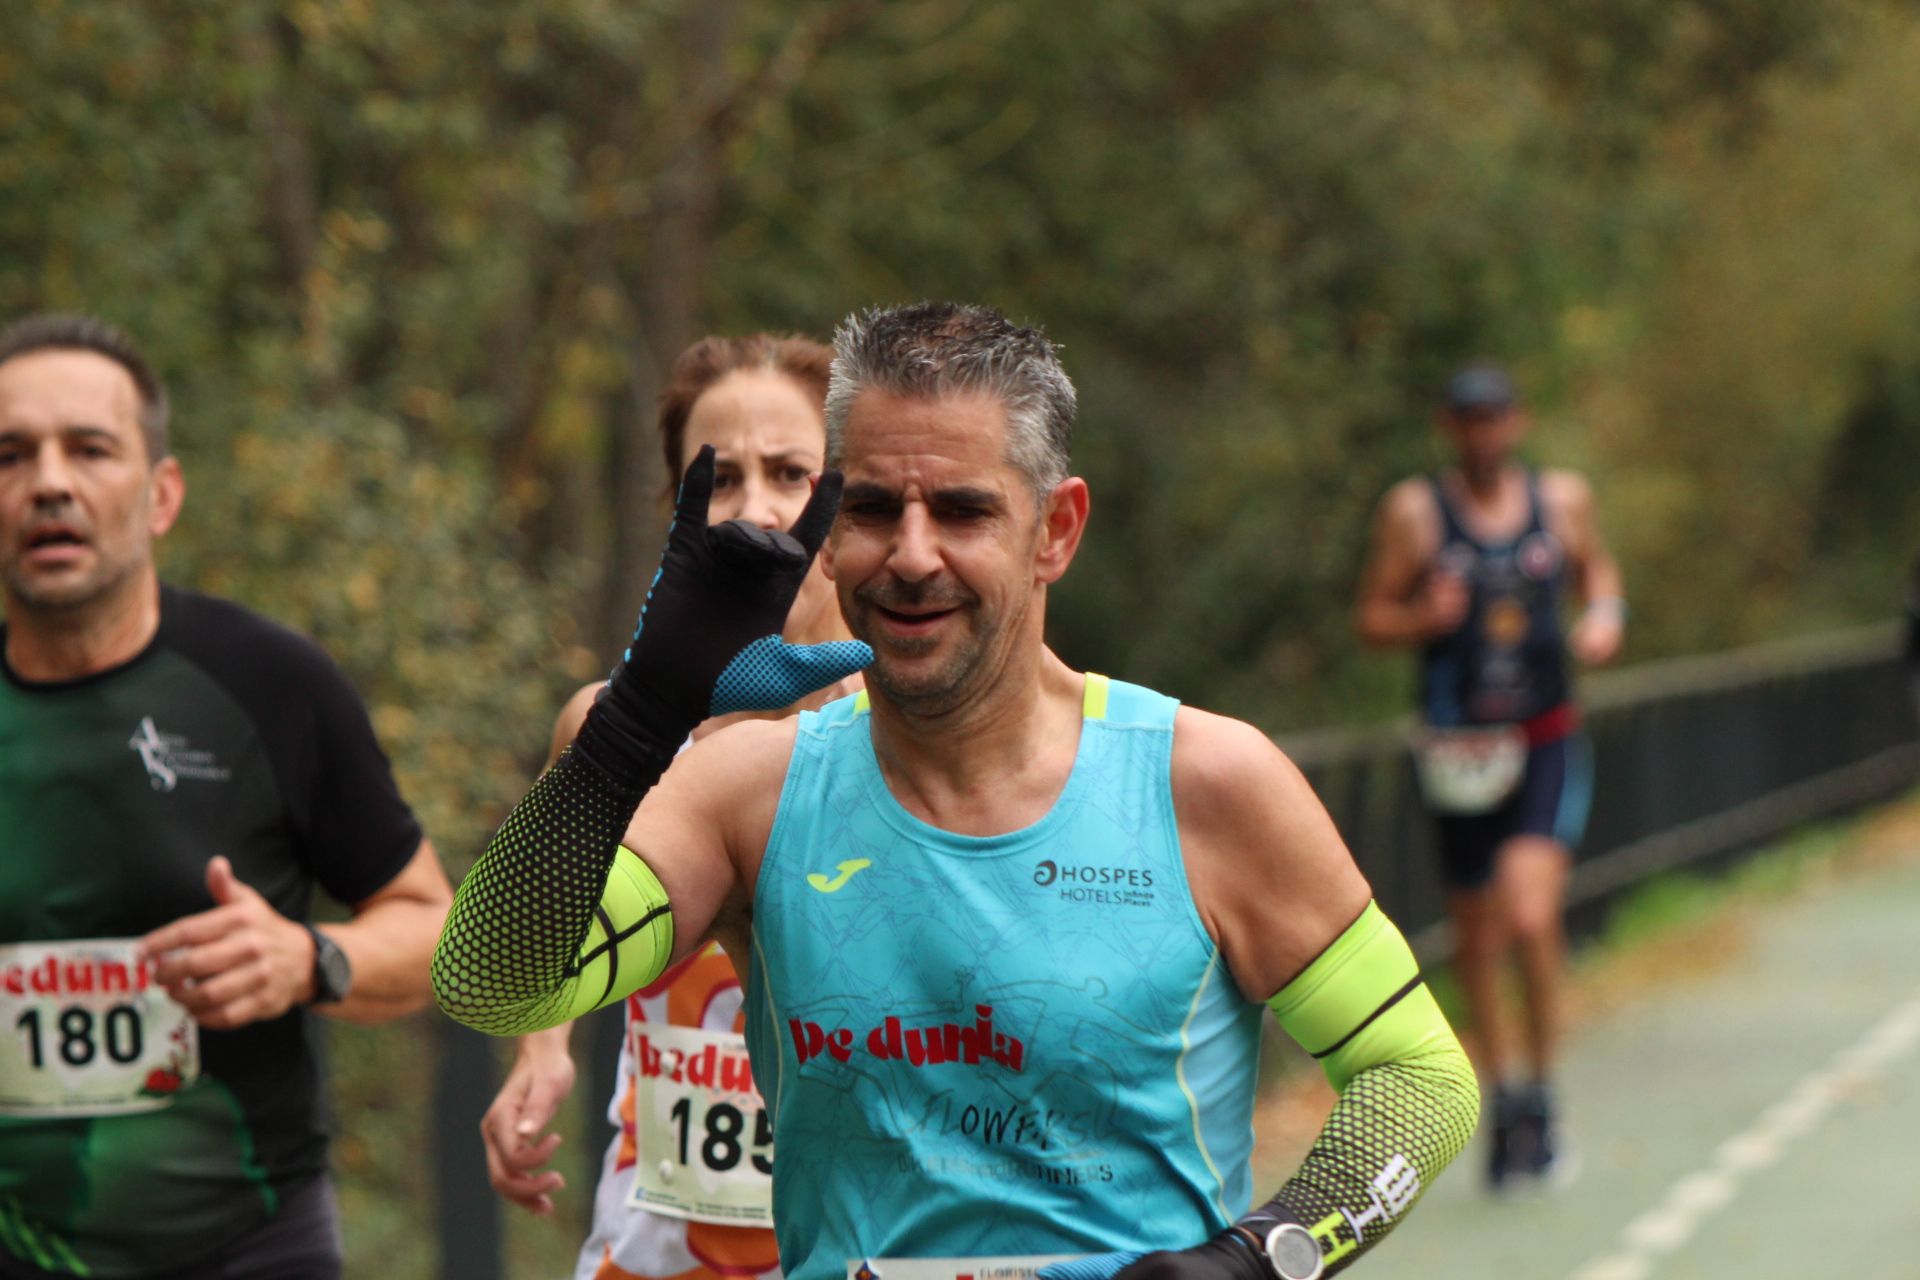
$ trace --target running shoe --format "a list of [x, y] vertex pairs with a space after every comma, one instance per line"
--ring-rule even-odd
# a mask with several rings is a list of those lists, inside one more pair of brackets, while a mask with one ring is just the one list
[[1526, 1172], [1525, 1146], [1528, 1135], [1525, 1130], [1523, 1100], [1519, 1091], [1509, 1086], [1496, 1086], [1490, 1111], [1492, 1121], [1489, 1133], [1487, 1179], [1489, 1190], [1497, 1194], [1507, 1190], [1511, 1179]]
[[1510, 1171], [1521, 1172], [1541, 1186], [1555, 1188], [1565, 1187], [1577, 1176], [1579, 1163], [1577, 1155], [1568, 1144], [1550, 1085], [1542, 1081], [1530, 1085], [1519, 1098], [1519, 1140], [1515, 1142]]

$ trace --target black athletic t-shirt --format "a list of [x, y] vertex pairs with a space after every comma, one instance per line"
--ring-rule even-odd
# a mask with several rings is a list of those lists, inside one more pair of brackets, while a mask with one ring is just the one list
[[[400, 796], [363, 705], [340, 670], [315, 643], [231, 603], [162, 586], [160, 629], [142, 653], [120, 667], [67, 683], [28, 683], [0, 666], [0, 947], [45, 940], [133, 938], [214, 905], [204, 884], [207, 861], [228, 856], [237, 876], [290, 918], [306, 919], [315, 882], [340, 901], [354, 904], [381, 889], [411, 860], [423, 835]], [[310, 1013], [300, 1009], [233, 1031], [200, 1030], [201, 1077], [158, 1111], [77, 1118], [0, 1117], [0, 1275], [11, 1256], [49, 1270], [112, 1277], [190, 1264], [272, 1215], [285, 1189], [325, 1171], [326, 1133]], [[0, 1035], [23, 1035], [38, 1027], [0, 1026]]]

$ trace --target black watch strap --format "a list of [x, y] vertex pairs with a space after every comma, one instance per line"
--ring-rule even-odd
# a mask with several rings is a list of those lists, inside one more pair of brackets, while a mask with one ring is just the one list
[[313, 993], [310, 1004], [336, 1003], [346, 998], [350, 988], [352, 977], [351, 965], [344, 950], [324, 932], [309, 923], [306, 928], [314, 942]]

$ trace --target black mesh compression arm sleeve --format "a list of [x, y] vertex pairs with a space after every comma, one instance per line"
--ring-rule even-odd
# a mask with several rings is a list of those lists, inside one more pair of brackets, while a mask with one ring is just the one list
[[1269, 1004], [1283, 1027], [1318, 1059], [1340, 1096], [1320, 1135], [1297, 1171], [1270, 1201], [1239, 1224], [1257, 1238], [1284, 1221], [1306, 1226], [1319, 1242], [1327, 1275], [1342, 1269], [1391, 1230], [1443, 1168], [1464, 1149], [1478, 1120], [1479, 1092], [1471, 1065], [1425, 984], [1401, 934], [1374, 904]]
[[438, 1003], [457, 1021], [495, 1035], [520, 1034], [564, 1022], [650, 981], [664, 966], [671, 948], [672, 924], [664, 893], [641, 859], [621, 851], [620, 842], [644, 791], [615, 782], [596, 766], [569, 748], [518, 803], [460, 887], [432, 961], [432, 981]]
[[737, 709], [778, 709], [866, 664], [871, 651], [853, 642], [791, 647], [779, 631], [834, 515], [841, 483], [838, 473], [825, 473], [790, 534], [732, 521], [710, 529], [706, 521], [714, 474], [714, 450], [701, 448], [684, 479], [660, 564], [629, 648], [569, 748], [515, 807], [457, 893], [431, 967], [436, 999], [457, 1020], [494, 1034], [515, 1034], [554, 1025], [638, 988], [663, 971], [671, 952], [672, 920], [662, 885], [640, 858], [620, 853], [621, 841], [643, 795], [658, 781], [689, 732], [706, 717]]
[[1354, 1076], [1340, 1096], [1322, 1132], [1294, 1175], [1268, 1203], [1240, 1223], [1262, 1241], [1272, 1225], [1292, 1220], [1306, 1227], [1319, 1242], [1327, 1275], [1343, 1269], [1384, 1236], [1411, 1207], [1433, 1177], [1465, 1147], [1477, 1120], [1478, 1094], [1471, 1067], [1456, 1042], [1427, 1052], [1367, 1067]]

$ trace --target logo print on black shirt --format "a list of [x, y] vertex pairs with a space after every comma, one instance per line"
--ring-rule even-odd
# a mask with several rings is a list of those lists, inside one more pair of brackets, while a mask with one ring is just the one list
[[206, 781], [228, 781], [231, 776], [231, 769], [218, 765], [212, 752], [191, 749], [188, 739], [182, 735], [165, 733], [158, 730], [152, 717], [143, 717], [139, 727], [127, 745], [138, 754], [149, 775], [149, 783], [155, 791], [173, 792], [181, 778]]

